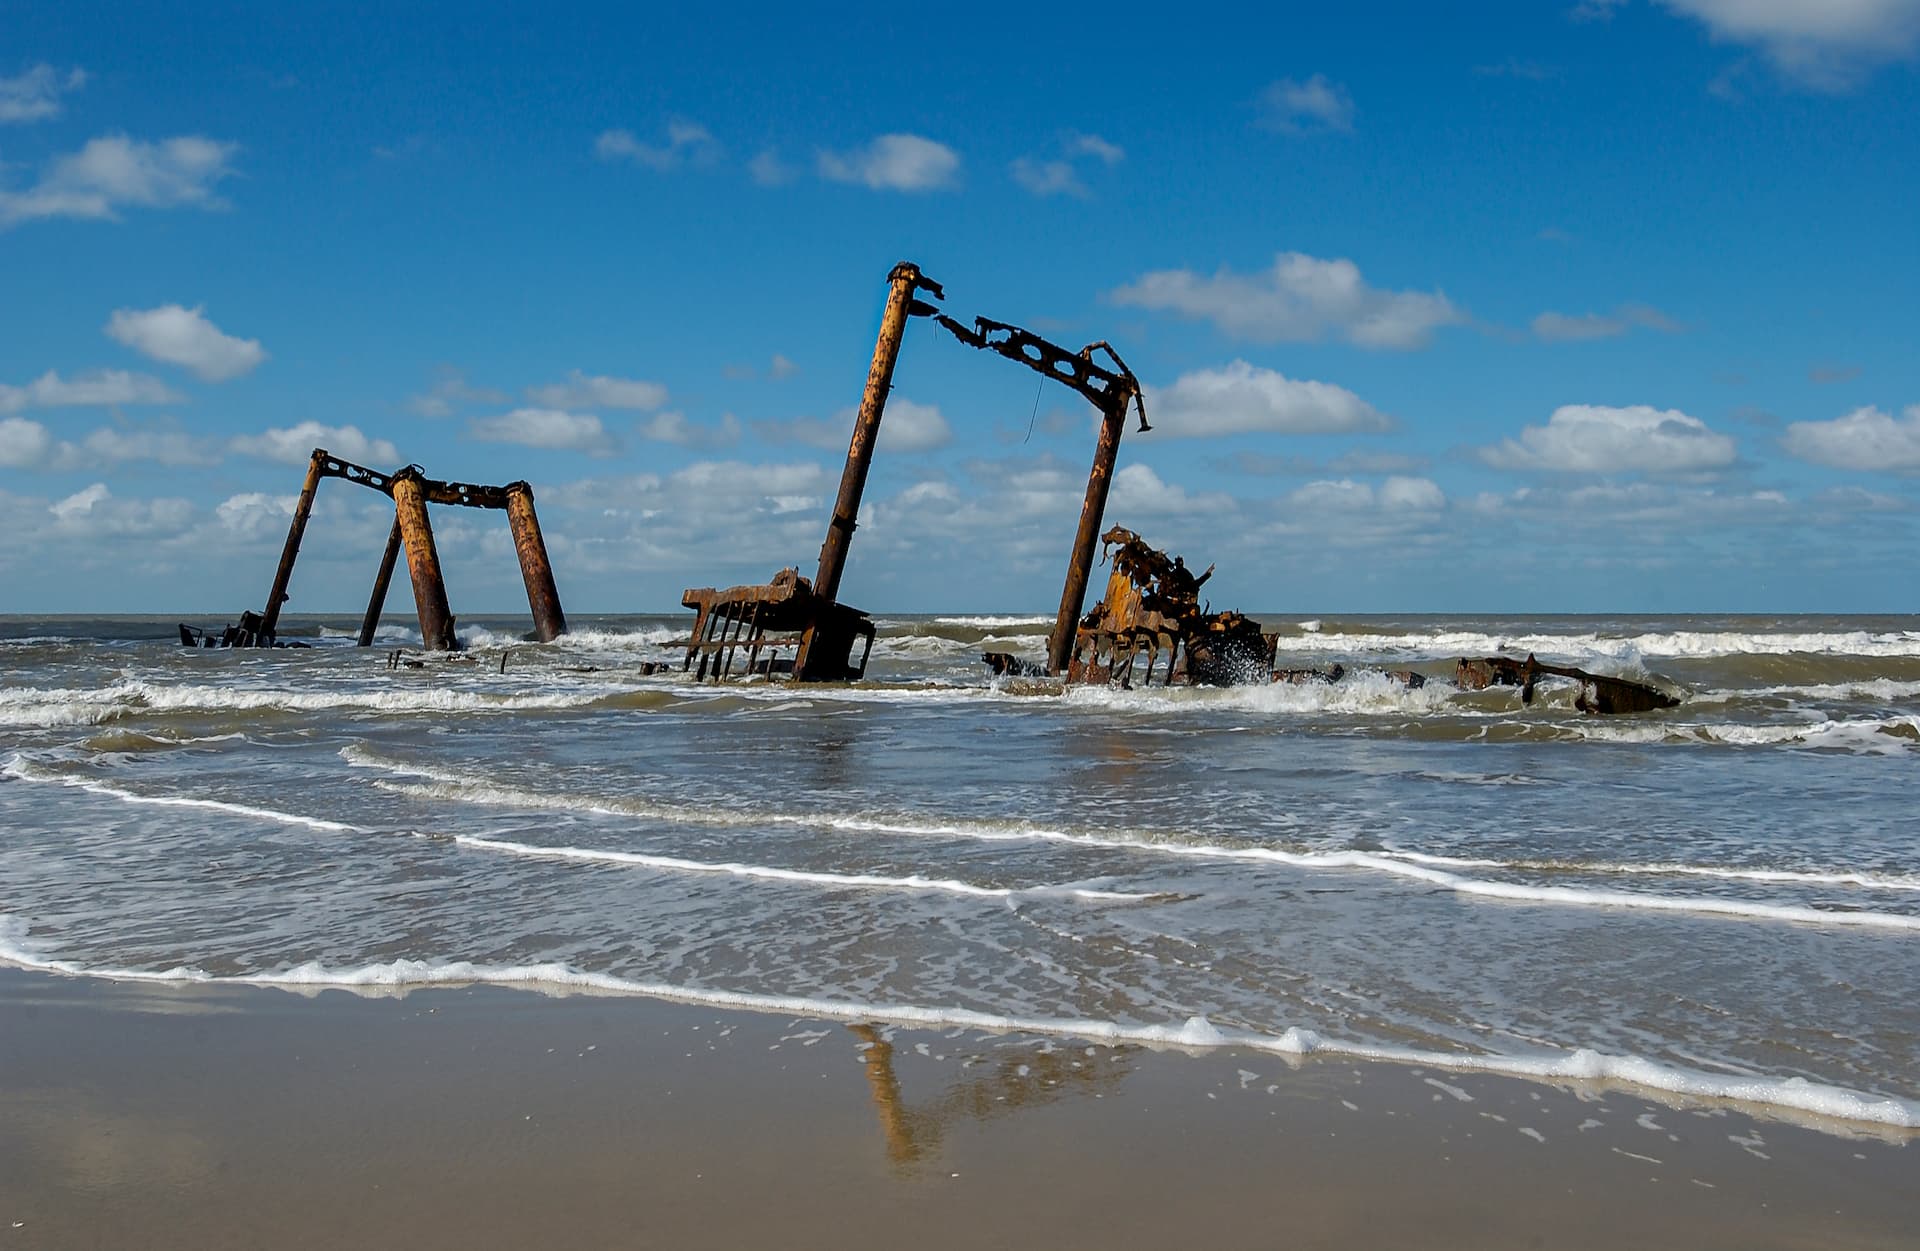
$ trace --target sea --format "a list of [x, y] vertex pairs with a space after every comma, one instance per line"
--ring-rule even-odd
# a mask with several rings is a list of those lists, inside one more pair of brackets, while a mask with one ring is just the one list
[[[989, 675], [983, 650], [1042, 658], [1047, 617], [960, 614], [883, 617], [866, 681], [823, 686], [762, 679], [701, 685], [679, 667], [687, 615], [584, 617], [556, 644], [523, 642], [524, 617], [465, 619], [460, 655], [420, 658], [412, 623], [390, 618], [365, 650], [349, 617], [290, 617], [282, 630], [307, 650], [183, 650], [173, 618], [0, 617], [0, 962], [72, 977], [400, 995], [434, 984], [502, 983], [536, 993], [644, 996], [819, 1018], [1041, 1033], [1084, 1040], [1272, 1053], [1298, 1064], [1357, 1059], [1635, 1090], [1854, 1132], [1920, 1131], [1920, 619], [1909, 617], [1265, 617], [1283, 666], [1357, 669], [1345, 682], [1188, 689], [1064, 688], [1053, 680]], [[1677, 709], [1616, 718], [1581, 714], [1572, 683], [1544, 679], [1531, 706], [1509, 687], [1467, 693], [1448, 682], [1458, 656], [1525, 656], [1660, 682], [1685, 695]], [[1416, 690], [1371, 671], [1409, 668], [1434, 679]]]

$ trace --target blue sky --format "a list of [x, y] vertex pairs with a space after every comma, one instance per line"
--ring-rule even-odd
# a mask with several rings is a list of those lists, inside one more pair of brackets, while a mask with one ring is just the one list
[[[788, 563], [812, 573], [892, 263], [909, 258], [947, 286], [949, 311], [1023, 323], [1068, 345], [1110, 339], [1148, 386], [1155, 431], [1126, 436], [1108, 518], [1207, 565], [1216, 605], [1279, 612], [1919, 611], [1920, 371], [1912, 345], [1920, 249], [1920, 0], [1569, 0], [1565, 3], [1328, 6], [1175, 24], [1164, 7], [1102, 9], [1096, 22], [948, 8], [916, 13], [594, 9], [0, 4], [0, 612], [233, 612], [263, 599], [308, 448], [473, 482], [533, 481], [566, 605], [575, 612], [671, 610], [684, 586], [761, 580]], [[1093, 441], [1091, 411], [1076, 396], [916, 322], [909, 334], [842, 597], [871, 611], [1049, 611], [1056, 600]], [[390, 513], [372, 493], [326, 484], [289, 610], [353, 611], [362, 603]], [[456, 613], [524, 606], [503, 521], [491, 513], [435, 513]]]

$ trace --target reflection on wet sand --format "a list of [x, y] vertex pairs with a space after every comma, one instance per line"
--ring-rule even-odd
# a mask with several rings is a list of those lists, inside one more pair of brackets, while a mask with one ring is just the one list
[[864, 1023], [846, 1027], [864, 1043], [864, 1068], [890, 1161], [905, 1168], [937, 1156], [948, 1128], [959, 1118], [981, 1121], [1053, 1103], [1068, 1097], [1107, 1093], [1131, 1074], [1136, 1047], [1104, 1049], [1098, 1062], [1074, 1052], [1025, 1050], [999, 1060], [989, 1072], [956, 1083], [939, 1096], [917, 1106], [907, 1105], [894, 1066], [894, 1048], [880, 1029]]

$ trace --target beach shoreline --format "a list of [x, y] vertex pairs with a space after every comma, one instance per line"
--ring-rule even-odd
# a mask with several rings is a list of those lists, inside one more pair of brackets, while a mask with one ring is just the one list
[[1633, 1094], [1353, 1060], [1093, 1044], [1054, 1037], [823, 1021], [645, 999], [447, 985], [386, 997], [241, 986], [154, 986], [0, 968], [0, 1235], [13, 1247], [411, 1245], [836, 1245], [853, 1236], [911, 1239], [915, 1246], [1100, 1245], [1884, 1247], [1909, 1246], [1919, 1227], [1910, 1134], [1816, 1130], [1711, 1104], [1652, 1103]]

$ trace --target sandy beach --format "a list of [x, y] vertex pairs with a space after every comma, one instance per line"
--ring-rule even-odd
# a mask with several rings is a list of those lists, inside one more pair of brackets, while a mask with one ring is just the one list
[[389, 999], [244, 987], [154, 987], [0, 970], [0, 1237], [8, 1247], [635, 1246], [835, 1246], [871, 1238], [923, 1246], [1909, 1247], [1919, 1226], [1911, 1146], [1898, 1134], [1858, 1136], [1601, 1091], [1378, 1064], [1093, 1046], [1058, 1038], [852, 1026], [637, 999], [450, 987]]

